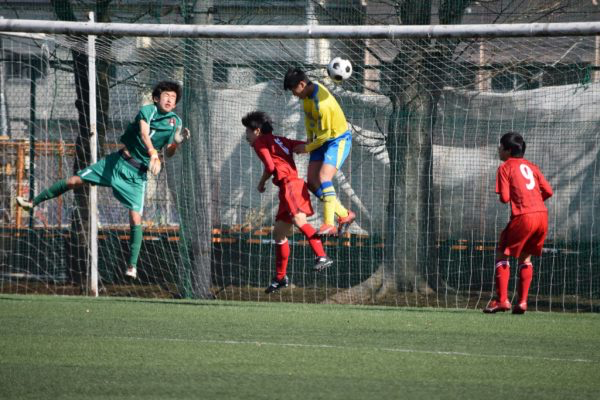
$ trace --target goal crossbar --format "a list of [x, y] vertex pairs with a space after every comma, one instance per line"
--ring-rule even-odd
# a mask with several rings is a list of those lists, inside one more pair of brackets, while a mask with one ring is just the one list
[[213, 25], [102, 23], [11, 19], [0, 19], [0, 32], [16, 32], [62, 34], [135, 36], [207, 38], [302, 38], [391, 39], [410, 38], [515, 37], [586, 36], [600, 34], [600, 22], [542, 23], [437, 25], [342, 25], [338, 26], [327, 25]]

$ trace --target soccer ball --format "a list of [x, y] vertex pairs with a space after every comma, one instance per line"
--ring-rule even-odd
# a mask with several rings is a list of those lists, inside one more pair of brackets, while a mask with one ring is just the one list
[[340, 83], [346, 80], [351, 76], [352, 72], [352, 64], [346, 59], [339, 57], [334, 57], [330, 62], [327, 67], [327, 72], [330, 78], [336, 83]]

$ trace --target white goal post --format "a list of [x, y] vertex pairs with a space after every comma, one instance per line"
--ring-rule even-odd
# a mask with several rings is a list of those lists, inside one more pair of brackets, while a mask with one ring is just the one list
[[304, 26], [276, 25], [199, 25], [153, 24], [106, 23], [0, 19], [0, 31], [13, 32], [68, 34], [168, 37], [209, 38], [334, 38], [343, 39], [390, 39], [413, 38], [450, 38], [471, 37], [475, 38], [510, 37], [587, 36], [600, 33], [600, 22], [538, 23], [505, 24], [435, 25], [363, 25], [359, 26], [337, 25], [308, 25]]
[[[312, 79], [323, 81], [342, 106], [353, 132], [351, 157], [335, 177], [336, 192], [359, 215], [349, 236], [324, 243], [336, 261], [335, 268], [317, 276], [306, 269], [312, 255], [301, 238], [290, 238], [296, 259], [289, 262], [294, 290], [307, 290], [300, 295], [290, 295], [292, 301], [322, 301], [369, 303], [368, 292], [391, 274], [407, 304], [413, 304], [411, 294], [424, 288], [425, 298], [414, 296], [414, 304], [459, 304], [476, 307], [488, 299], [493, 284], [490, 275], [494, 241], [508, 219], [492, 191], [498, 161], [494, 152], [501, 131], [515, 130], [527, 133], [528, 152], [560, 187], [548, 208], [553, 222], [551, 240], [531, 294], [542, 304], [564, 302], [596, 304], [600, 293], [598, 278], [598, 222], [596, 153], [600, 154], [595, 124], [600, 124], [596, 108], [600, 101], [600, 22], [454, 25], [194, 25], [104, 23], [0, 19], [0, 40], [9, 57], [29, 57], [30, 68], [43, 80], [31, 96], [38, 96], [39, 112], [28, 124], [40, 123], [40, 157], [35, 160], [50, 167], [35, 168], [36, 192], [60, 178], [50, 170], [64, 167], [74, 157], [62, 148], [76, 137], [72, 51], [88, 56], [88, 76], [111, 75], [104, 81], [88, 79], [91, 164], [103, 147], [116, 149], [121, 133], [142, 104], [148, 104], [151, 86], [162, 79], [184, 82], [183, 120], [205, 136], [192, 138], [154, 182], [149, 181], [144, 223], [144, 251], [155, 251], [140, 269], [141, 281], [127, 282], [121, 272], [128, 225], [119, 203], [99, 187], [101, 201], [90, 205], [88, 293], [197, 297], [194, 287], [200, 279], [227, 298], [237, 299], [244, 289], [260, 297], [274, 267], [271, 230], [278, 198], [271, 187], [262, 197], [255, 192], [259, 164], [238, 132], [242, 115], [256, 108], [271, 112], [278, 130], [293, 139], [304, 139], [302, 105], [282, 89], [281, 80], [289, 66], [302, 66]], [[18, 228], [9, 245], [22, 259], [0, 264], [0, 294], [3, 276], [43, 280], [48, 288], [69, 279], [49, 267], [56, 256], [37, 248], [44, 239], [28, 237]], [[47, 202], [36, 218], [37, 228], [48, 237], [63, 235], [67, 219], [52, 213], [73, 211], [67, 199], [68, 206]], [[356, 69], [342, 86], [331, 83], [324, 72], [329, 58], [346, 54]], [[427, 151], [401, 165], [389, 145], [405, 149], [415, 145], [413, 131], [430, 133]], [[109, 93], [110, 132], [104, 134], [107, 143], [97, 143], [101, 92]], [[433, 103], [416, 109], [432, 111], [426, 115], [417, 114], [403, 95], [418, 98], [423, 87], [437, 95]], [[27, 140], [16, 139], [15, 164], [23, 171], [14, 178], [24, 182], [23, 150]], [[200, 199], [202, 174], [210, 175], [215, 170], [220, 178], [208, 183], [214, 197]], [[214, 255], [197, 238], [208, 229], [196, 223], [196, 217], [210, 225]], [[53, 54], [30, 58], [42, 41], [52, 42]], [[421, 265], [423, 247], [437, 254], [432, 262]], [[308, 222], [319, 225], [321, 205], [313, 198], [315, 213]], [[202, 272], [192, 270], [199, 257], [211, 258]], [[28, 115], [9, 110], [6, 114], [22, 125]], [[24, 78], [12, 80], [7, 90], [24, 90]], [[27, 74], [14, 66], [24, 64], [20, 58], [10, 65], [11, 75]], [[390, 191], [394, 179], [406, 186], [404, 193]], [[409, 189], [428, 185], [427, 199]], [[408, 216], [415, 217], [415, 234], [407, 233]], [[299, 157], [298, 170], [305, 177], [307, 160]], [[417, 207], [415, 203], [436, 207], [432, 214]], [[562, 146], [571, 146], [573, 158], [560, 152]], [[203, 160], [198, 154], [210, 154], [213, 159]], [[214, 206], [205, 215], [207, 203]]]

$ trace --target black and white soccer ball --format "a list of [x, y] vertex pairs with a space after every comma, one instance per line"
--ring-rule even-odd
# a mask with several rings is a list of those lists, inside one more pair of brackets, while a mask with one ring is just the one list
[[349, 79], [352, 73], [352, 65], [349, 60], [338, 57], [334, 57], [330, 62], [327, 67], [327, 72], [332, 81], [339, 84], [348, 79]]

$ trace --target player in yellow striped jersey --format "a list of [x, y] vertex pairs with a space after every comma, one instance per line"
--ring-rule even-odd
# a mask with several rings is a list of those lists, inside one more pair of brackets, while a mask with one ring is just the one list
[[[355, 214], [344, 207], [337, 198], [332, 180], [335, 175], [349, 154], [351, 147], [351, 134], [344, 114], [335, 97], [320, 83], [311, 81], [301, 69], [288, 69], [284, 79], [284, 88], [303, 101], [303, 107], [305, 115], [305, 124], [307, 135], [307, 144], [298, 145], [292, 150], [296, 153], [310, 153], [310, 158], [307, 176], [309, 189], [323, 202], [323, 224], [317, 233], [321, 235], [336, 235], [351, 224], [355, 218]], [[338, 215], [338, 227], [335, 226], [335, 215]]]

